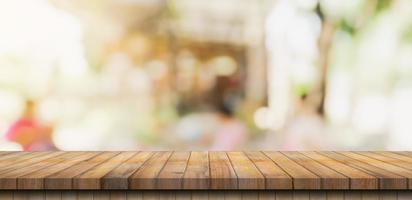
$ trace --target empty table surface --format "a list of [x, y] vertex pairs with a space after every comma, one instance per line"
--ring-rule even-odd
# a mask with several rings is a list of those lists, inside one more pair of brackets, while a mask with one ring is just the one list
[[412, 171], [412, 152], [340, 152], [324, 151], [320, 152], [306, 151], [288, 151], [284, 152], [266, 151], [224, 152], [154, 151], [129, 152], [86, 152], [0, 152], [0, 189], [99, 189], [104, 190], [108, 189], [149, 190], [153, 189], [164, 190], [299, 190], [402, 190], [411, 189]]

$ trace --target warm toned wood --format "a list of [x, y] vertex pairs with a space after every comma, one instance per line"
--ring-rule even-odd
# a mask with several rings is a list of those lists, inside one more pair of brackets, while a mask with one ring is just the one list
[[321, 180], [319, 177], [300, 165], [290, 159], [284, 155], [279, 152], [265, 152], [266, 155], [270, 158], [279, 166], [291, 176], [293, 177], [294, 185], [294, 189], [320, 189], [321, 187]]
[[361, 152], [361, 154], [378, 160], [385, 162], [407, 169], [412, 170], [412, 158], [410, 157], [404, 156], [390, 152]]
[[18, 188], [21, 189], [44, 189], [44, 178], [50, 175], [70, 167], [75, 164], [87, 159], [88, 159], [97, 155], [97, 153], [89, 152], [75, 152], [72, 154], [66, 154], [61, 157], [61, 162], [59, 162], [54, 165], [47, 167], [45, 167], [41, 169], [31, 173], [21, 176], [19, 176], [17, 180], [18, 182]]
[[13, 200], [13, 192], [11, 191], [0, 191], [0, 199], [3, 200]]
[[105, 189], [128, 189], [128, 177], [129, 177], [141, 167], [154, 153], [152, 152], [140, 152], [134, 156], [120, 165], [116, 168], [111, 171], [102, 178], [103, 186], [101, 186]]
[[237, 176], [227, 155], [225, 152], [209, 152], [210, 178], [210, 188], [213, 189], [237, 189], [238, 187], [238, 183]]
[[265, 179], [265, 188], [268, 189], [292, 189], [293, 187], [292, 182], [292, 178], [284, 171], [270, 159], [261, 152], [245, 152], [246, 154], [249, 158], [256, 166], [263, 175], [264, 175]]
[[139, 170], [130, 176], [129, 181], [129, 187], [132, 189], [156, 189], [156, 179], [158, 175], [168, 160], [172, 153], [173, 152], [156, 152]]
[[93, 168], [80, 175], [73, 178], [73, 188], [80, 189], [100, 189], [101, 187], [101, 178], [103, 177], [112, 170], [136, 154], [136, 152], [123, 152]]
[[407, 189], [407, 179], [403, 177], [377, 167], [370, 165], [367, 163], [348, 157], [343, 154], [334, 152], [322, 152], [320, 153], [329, 157], [345, 164], [346, 165], [356, 168], [374, 176], [378, 178], [379, 180], [379, 188], [382, 189]]
[[192, 194], [191, 199], [194, 200], [207, 200], [209, 199], [209, 195], [207, 191], [193, 191]]
[[265, 189], [265, 181], [264, 177], [249, 158], [242, 152], [228, 152], [227, 154], [232, 164], [233, 168], [234, 169], [238, 179], [238, 188], [241, 189]]
[[281, 152], [285, 155], [292, 160], [309, 170], [313, 173], [317, 175], [322, 179], [322, 183], [321, 188], [324, 189], [349, 189], [349, 178], [335, 171], [304, 155], [298, 152], [293, 152], [289, 151], [291, 152]]
[[[390, 164], [389, 165], [390, 161], [383, 161], [373, 158], [366, 156], [361, 152], [342, 152], [341, 154], [352, 158], [368, 164], [368, 165], [373, 166], [377, 168], [383, 169], [390, 172], [401, 176], [407, 178], [410, 182], [412, 179], [412, 171], [395, 165]], [[371, 156], [374, 156], [367, 153], [364, 153]]]
[[14, 170], [24, 168], [29, 166], [30, 167], [34, 164], [35, 164], [43, 160], [49, 159], [56, 156], [63, 154], [65, 152], [20, 152], [18, 156], [20, 157], [12, 157], [6, 160], [2, 160], [0, 166], [0, 174], [5, 174]]
[[157, 184], [156, 188], [161, 189], [182, 189], [183, 185], [183, 181], [182, 181], [186, 168], [188, 160], [190, 156], [190, 152], [173, 152], [173, 153], [166, 163], [163, 168], [160, 172], [157, 178]]
[[32, 154], [35, 156], [37, 156], [43, 154], [49, 154], [46, 152], [8, 152], [6, 153], [1, 155], [0, 158], [0, 166], [3, 170], [6, 166], [19, 162], [20, 162], [26, 159], [30, 159], [31, 158], [26, 155], [31, 154]]
[[73, 188], [72, 179], [77, 176], [81, 174], [111, 158], [120, 153], [118, 152], [103, 152], [90, 159], [82, 161], [83, 162], [78, 163], [71, 167], [55, 173], [51, 175], [46, 177], [44, 181], [45, 183], [45, 188], [48, 189], [71, 189]]
[[294, 200], [410, 200], [412, 196], [412, 191], [390, 191], [386, 190], [380, 191], [352, 191], [348, 190], [344, 191], [331, 191], [319, 190], [315, 191], [301, 190], [263, 191], [249, 190], [237, 191], [239, 190], [216, 191], [194, 191], [190, 190], [182, 191], [171, 190], [151, 191], [100, 190], [90, 191], [66, 191], [62, 192], [58, 191], [39, 191], [41, 190], [33, 191], [22, 190], [14, 192], [4, 191], [0, 191], [1, 200], [82, 200], [209, 200]]
[[[312, 191], [309, 195], [311, 199], [325, 199], [325, 194], [317, 193], [319, 189], [342, 191], [355, 190], [403, 190], [410, 189], [412, 178], [412, 152], [406, 152], [258, 152], [168, 152], [163, 152], [0, 152], [0, 189], [7, 189], [18, 190], [22, 189], [37, 190], [45, 189], [96, 190], [150, 190], [208, 190], [208, 198], [220, 198], [228, 190], [275, 190], [296, 190], [307, 189]], [[156, 196], [146, 195], [147, 198], [178, 199], [177, 194], [163, 193]], [[43, 197], [51, 199], [59, 198], [58, 194], [67, 199], [65, 191], [55, 191], [60, 193], [48, 194]], [[262, 192], [257, 192], [255, 196], [247, 193], [247, 198], [271, 198]], [[377, 196], [373, 193], [361, 193], [362, 199], [372, 199]], [[338, 193], [327, 193], [326, 197], [341, 199]], [[112, 195], [113, 197], [122, 199], [125, 195]], [[104, 199], [106, 195], [98, 194], [100, 199]], [[306, 198], [306, 195], [296, 195], [300, 198]], [[143, 194], [135, 198], [145, 198]], [[357, 198], [355, 193], [350, 193], [353, 197]], [[393, 194], [384, 197], [392, 198]]]
[[354, 168], [348, 165], [346, 165], [333, 159], [315, 152], [310, 152], [306, 151], [304, 152], [300, 152], [303, 154], [329, 168], [339, 170], [339, 172], [346, 176], [350, 178], [350, 188], [353, 189], [378, 189], [378, 179], [375, 177], [356, 168]]
[[184, 175], [183, 182], [183, 188], [186, 189], [208, 189], [210, 184], [209, 179], [210, 175], [209, 172], [209, 157], [208, 152], [191, 152], [191, 153], [186, 170]]
[[41, 156], [42, 160], [38, 161], [37, 160], [35, 156], [33, 159], [26, 160], [23, 162], [21, 162], [25, 165], [20, 165], [20, 163], [12, 166], [15, 166], [9, 170], [6, 170], [1, 173], [0, 174], [0, 189], [16, 189], [17, 187], [17, 177], [22, 176], [41, 169], [48, 166], [56, 164], [62, 161], [63, 158], [61, 156], [65, 154], [72, 154], [70, 153], [57, 152], [53, 152], [46, 155]]

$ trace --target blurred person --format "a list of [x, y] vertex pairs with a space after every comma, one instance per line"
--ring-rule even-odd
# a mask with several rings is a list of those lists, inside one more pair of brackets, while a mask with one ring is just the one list
[[296, 113], [292, 119], [287, 123], [284, 130], [285, 132], [285, 142], [283, 146], [283, 150], [299, 150], [312, 149], [317, 150], [322, 148], [324, 143], [327, 142], [323, 136], [324, 130], [324, 122], [322, 118], [316, 111], [315, 107], [311, 104], [310, 100], [306, 94], [303, 94], [299, 99], [297, 103], [297, 108]]
[[7, 132], [5, 136], [7, 140], [15, 142], [21, 145], [24, 151], [38, 151], [57, 150], [52, 141], [52, 129], [51, 127], [40, 124], [35, 118], [36, 103], [31, 100], [26, 100], [25, 103], [23, 112], [20, 118], [17, 119], [10, 127]]
[[219, 109], [219, 118], [222, 124], [216, 129], [215, 136], [213, 140], [211, 150], [227, 151], [234, 150], [240, 150], [246, 143], [248, 139], [248, 135], [246, 126], [240, 121], [234, 117], [233, 107], [223, 104]]

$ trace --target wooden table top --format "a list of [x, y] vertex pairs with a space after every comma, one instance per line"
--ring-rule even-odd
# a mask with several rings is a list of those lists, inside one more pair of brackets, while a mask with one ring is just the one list
[[262, 189], [281, 189], [285, 190], [310, 189], [346, 190], [357, 189], [412, 189], [412, 152], [272, 152], [267, 151], [233, 152], [165, 152], [0, 152], [0, 189], [180, 189], [221, 189], [225, 190]]

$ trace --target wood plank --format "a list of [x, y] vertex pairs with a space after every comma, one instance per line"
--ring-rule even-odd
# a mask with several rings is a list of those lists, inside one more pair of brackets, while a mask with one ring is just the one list
[[[40, 155], [43, 153], [41, 152], [26, 152], [18, 151], [16, 152], [11, 152], [3, 154], [0, 157], [1, 166], [0, 164], [1, 168], [2, 167], [6, 166], [7, 162], [4, 161], [15, 161], [16, 159], [19, 160], [24, 160], [26, 155]], [[2, 153], [4, 153], [3, 151]]]
[[374, 176], [378, 178], [379, 180], [379, 188], [382, 189], [406, 189], [407, 187], [407, 180], [406, 178], [390, 172], [376, 167], [374, 166], [358, 160], [342, 155], [344, 154], [333, 152], [318, 152], [328, 157], [336, 160], [345, 164], [346, 165], [356, 168]]
[[183, 187], [183, 178], [186, 168], [190, 156], [190, 152], [173, 152], [173, 153], [164, 166], [157, 177], [157, 186], [155, 186], [159, 189], [182, 189]]
[[327, 200], [327, 193], [323, 190], [317, 190], [315, 191], [311, 191], [309, 192], [310, 200]]
[[294, 190], [296, 191], [292, 191], [293, 195], [293, 199], [296, 200], [310, 200], [309, 192], [307, 191], [302, 191]]
[[223, 199], [228, 200], [238, 200], [242, 199], [242, 193], [240, 191], [234, 190], [225, 190], [224, 192], [225, 198]]
[[0, 159], [3, 155], [4, 156], [8, 154], [13, 154], [19, 152], [23, 152], [21, 151], [0, 151]]
[[28, 199], [31, 200], [45, 200], [45, 192], [43, 191], [31, 190], [33, 191], [28, 191]]
[[412, 198], [412, 191], [398, 191], [398, 200], [411, 200]]
[[248, 157], [256, 166], [263, 175], [265, 178], [265, 188], [268, 189], [293, 189], [292, 178], [284, 171], [270, 159], [261, 152], [245, 152], [245, 153]]
[[345, 196], [344, 197], [344, 192], [342, 191], [334, 191], [333, 190], [325, 192], [327, 193], [327, 199], [330, 200], [344, 200]]
[[130, 200], [143, 200], [143, 192], [141, 191], [127, 190], [127, 199]]
[[141, 168], [129, 177], [129, 188], [134, 189], [156, 189], [156, 179], [158, 175], [169, 158], [171, 156], [172, 152], [156, 152]]
[[[111, 192], [113, 191], [105, 190], [97, 190], [93, 191], [93, 200], [110, 200], [111, 198]], [[115, 190], [114, 192], [116, 192]]]
[[46, 191], [45, 194], [45, 199], [48, 200], [61, 200], [62, 198], [62, 196], [61, 191]]
[[88, 159], [97, 155], [97, 153], [89, 152], [73, 152], [73, 154], [66, 154], [62, 157], [62, 161], [54, 165], [47, 167], [45, 167], [41, 169], [31, 173], [21, 176], [19, 176], [17, 180], [17, 184], [19, 189], [44, 189], [44, 178], [52, 174], [53, 174], [70, 167], [73, 165], [82, 161]]
[[259, 200], [276, 200], [276, 192], [272, 190], [273, 191], [267, 190], [263, 191], [259, 191]]
[[77, 199], [80, 200], [93, 200], [93, 192], [91, 191], [78, 191], [77, 194]]
[[238, 188], [241, 189], [265, 189], [265, 181], [264, 177], [256, 167], [246, 155], [242, 152], [227, 152], [227, 154], [231, 162], [236, 174], [238, 178]]
[[209, 193], [209, 200], [225, 200], [225, 195], [224, 191], [220, 190], [210, 190]]
[[64, 190], [66, 191], [62, 191], [62, 200], [77, 200], [77, 191], [76, 191]]
[[238, 181], [237, 176], [227, 155], [225, 152], [209, 152], [209, 156], [210, 164], [209, 162], [210, 170], [210, 185], [211, 189], [237, 189], [238, 187]]
[[208, 152], [191, 152], [191, 153], [186, 170], [184, 175], [183, 182], [183, 188], [186, 189], [208, 189], [210, 185], [209, 178], [210, 178], [209, 169], [209, 157]]
[[67, 154], [71, 154], [69, 153], [57, 152], [53, 152], [46, 155], [40, 157], [44, 158], [45, 159], [38, 161], [40, 162], [35, 162], [35, 161], [37, 157], [34, 158], [30, 160], [27, 160], [23, 163], [26, 165], [14, 165], [16, 166], [12, 170], [8, 170], [0, 174], [0, 189], [17, 189], [17, 177], [22, 176], [41, 169], [48, 166], [54, 165], [62, 161], [63, 158], [60, 156]]
[[98, 155], [90, 159], [85, 160], [59, 172], [54, 173], [54, 174], [47, 176], [44, 181], [46, 190], [47, 189], [72, 189], [73, 187], [72, 179], [77, 176], [102, 163], [120, 153], [121, 152], [105, 152], [101, 153], [98, 153]]
[[143, 193], [143, 200], [159, 200], [160, 198], [159, 192], [155, 191], [146, 191], [144, 192]]
[[363, 155], [382, 161], [394, 165], [410, 170], [412, 170], [412, 158], [410, 157], [404, 156], [390, 152], [359, 152]]
[[379, 200], [379, 192], [373, 191], [362, 191], [361, 196], [362, 194], [362, 200]]
[[313, 173], [317, 175], [322, 178], [321, 183], [322, 181], [321, 188], [324, 189], [349, 189], [349, 178], [331, 169], [308, 157], [303, 154], [296, 152], [288, 151], [290, 152], [282, 152], [282, 153], [295, 162], [304, 167]]
[[13, 192], [11, 191], [0, 191], [0, 199], [3, 200], [13, 200]]
[[248, 191], [238, 191], [241, 192], [242, 196], [242, 199], [247, 200], [259, 200], [259, 193], [256, 191], [250, 190], [246, 190]]
[[367, 152], [363, 153], [364, 152], [342, 152], [344, 155], [358, 160], [367, 163], [370, 165], [389, 171], [392, 173], [405, 177], [410, 181], [408, 182], [412, 182], [412, 171], [398, 166], [391, 164], [393, 163], [385, 162], [371, 157], [380, 157]]
[[361, 200], [362, 198], [362, 192], [360, 191], [354, 191], [346, 190], [345, 193], [345, 200]]
[[192, 191], [192, 200], [207, 200], [209, 199], [209, 195], [207, 191]]
[[284, 155], [278, 152], [264, 152], [266, 156], [267, 156], [272, 160], [286, 172], [293, 178], [293, 188], [296, 189], [320, 189], [321, 187], [321, 180], [319, 177], [300, 165], [290, 159]]
[[128, 160], [124, 162], [116, 168], [111, 171], [106, 175], [102, 178], [103, 186], [104, 189], [128, 189], [129, 185], [128, 180], [128, 178], [140, 168], [154, 153], [152, 152], [140, 152]]
[[[117, 190], [118, 191], [110, 191], [110, 196], [109, 196], [110, 198], [108, 199], [113, 200], [127, 200], [126, 192], [125, 191], [121, 191]], [[93, 200], [99, 200], [95, 198], [95, 195]]]
[[303, 154], [310, 158], [311, 158], [315, 160], [323, 165], [328, 167], [332, 169], [338, 169], [340, 173], [341, 173], [350, 178], [350, 188], [353, 189], [378, 189], [378, 184], [379, 180], [375, 177], [367, 173], [356, 168], [351, 167], [321, 154], [315, 152], [303, 151], [305, 152], [300, 152]]
[[276, 200], [293, 200], [293, 192], [289, 191], [277, 191], [276, 194]]
[[179, 190], [177, 191], [176, 192], [176, 199], [181, 200], [191, 200], [191, 192], [186, 190]]
[[97, 166], [73, 178], [73, 188], [78, 189], [101, 189], [101, 178], [103, 177], [112, 170], [136, 154], [136, 152], [121, 152], [121, 153], [108, 160]]
[[396, 151], [392, 152], [400, 155], [403, 155], [409, 157], [411, 157], [412, 159], [412, 151]]
[[15, 170], [15, 169], [19, 169], [27, 167], [31, 167], [32, 165], [44, 160], [63, 154], [65, 152], [52, 152], [54, 153], [48, 152], [19, 152], [18, 157], [13, 157], [6, 160], [1, 161], [0, 168], [0, 174], [4, 174]]

